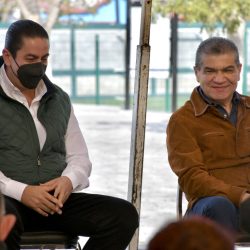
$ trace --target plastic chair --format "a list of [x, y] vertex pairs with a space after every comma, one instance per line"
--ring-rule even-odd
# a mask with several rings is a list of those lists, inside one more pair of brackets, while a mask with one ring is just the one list
[[21, 237], [21, 249], [74, 249], [79, 250], [82, 248], [81, 247], [78, 241], [79, 240], [79, 236], [68, 235], [63, 232], [57, 231], [34, 231], [32, 232], [24, 232], [22, 236]]

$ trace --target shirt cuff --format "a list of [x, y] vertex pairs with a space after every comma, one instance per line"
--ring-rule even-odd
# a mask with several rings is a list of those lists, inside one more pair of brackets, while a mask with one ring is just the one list
[[27, 186], [27, 184], [26, 184], [12, 180], [8, 180], [8, 181], [2, 188], [2, 193], [5, 195], [15, 199], [19, 201], [21, 201], [21, 198], [24, 190]]
[[73, 189], [73, 192], [82, 190], [83, 189], [89, 186], [89, 180], [87, 176], [86, 176], [82, 179], [81, 180], [80, 184], [79, 181], [79, 177], [72, 173], [63, 173], [62, 176], [66, 176], [67, 177], [71, 180]]

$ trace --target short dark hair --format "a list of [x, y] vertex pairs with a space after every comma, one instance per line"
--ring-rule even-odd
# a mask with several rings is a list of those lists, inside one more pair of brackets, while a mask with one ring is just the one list
[[195, 67], [200, 67], [202, 64], [202, 56], [203, 54], [212, 55], [217, 55], [229, 53], [234, 53], [235, 57], [235, 62], [238, 66], [240, 64], [239, 55], [238, 49], [234, 42], [229, 39], [221, 37], [211, 37], [201, 42], [196, 52], [195, 65]]
[[32, 38], [37, 37], [44, 38], [49, 40], [49, 37], [47, 31], [39, 24], [31, 20], [26, 19], [22, 19], [15, 22], [10, 25], [7, 31], [5, 39], [5, 49], [6, 47], [15, 59], [16, 55], [16, 52], [22, 47], [23, 43], [23, 38], [26, 37]]
[[191, 217], [187, 217], [182, 220], [176, 221], [166, 225], [157, 232], [156, 233], [149, 242], [147, 250], [191, 250], [195, 249], [198, 250], [206, 249], [213, 250], [234, 250], [234, 235], [231, 231], [227, 231], [214, 221], [210, 220], [209, 218], [198, 216], [193, 216]]

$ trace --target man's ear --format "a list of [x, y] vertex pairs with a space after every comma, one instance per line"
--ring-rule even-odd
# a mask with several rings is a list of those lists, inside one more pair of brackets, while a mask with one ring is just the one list
[[10, 59], [11, 55], [9, 51], [7, 51], [9, 50], [5, 48], [2, 50], [2, 54], [5, 65], [9, 66], [11, 63]]
[[9, 233], [13, 227], [16, 221], [16, 217], [15, 216], [11, 214], [6, 214], [8, 215], [3, 215], [0, 219], [0, 241], [4, 241], [7, 237]]
[[193, 67], [193, 68], [196, 78], [197, 82], [199, 82], [199, 68], [196, 66]]

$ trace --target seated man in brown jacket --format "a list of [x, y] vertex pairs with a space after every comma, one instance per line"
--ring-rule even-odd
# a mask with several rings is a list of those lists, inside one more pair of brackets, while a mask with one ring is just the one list
[[230, 229], [239, 231], [239, 208], [243, 201], [249, 202], [250, 193], [250, 97], [244, 96], [236, 92], [242, 66], [239, 60], [239, 54], [236, 45], [228, 39], [220, 37], [212, 37], [202, 42], [197, 49], [194, 69], [197, 81], [200, 84], [192, 92], [190, 100], [185, 103], [185, 105], [175, 112], [170, 119], [167, 130], [167, 146], [170, 166], [178, 176], [179, 184], [186, 195], [188, 202], [188, 206], [187, 215], [201, 215], [214, 220]]

